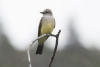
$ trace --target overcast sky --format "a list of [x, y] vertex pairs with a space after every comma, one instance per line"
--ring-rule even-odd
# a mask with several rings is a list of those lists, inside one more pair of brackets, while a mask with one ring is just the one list
[[[14, 47], [21, 49], [23, 49], [29, 45], [35, 38], [36, 40], [38, 30], [38, 26], [40, 19], [42, 15], [39, 13], [42, 11], [46, 8], [50, 8], [53, 12], [56, 22], [56, 27], [54, 31], [52, 32], [55, 34], [57, 33], [60, 28], [62, 31], [60, 37], [59, 44], [59, 48], [63, 48], [65, 46], [61, 44], [64, 44], [66, 40], [66, 39], [68, 36], [68, 29], [69, 19], [73, 18], [76, 26], [76, 28], [79, 32], [80, 40], [81, 41], [84, 43], [84, 46], [89, 47], [95, 47], [99, 49], [100, 49], [100, 15], [100, 0], [0, 0], [0, 13], [4, 30], [5, 33]], [[48, 40], [49, 44], [50, 43], [54, 44], [54, 38]], [[53, 44], [52, 47], [54, 46]]]

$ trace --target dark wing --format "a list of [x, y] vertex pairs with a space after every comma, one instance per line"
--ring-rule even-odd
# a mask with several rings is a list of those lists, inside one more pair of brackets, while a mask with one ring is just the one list
[[54, 29], [56, 24], [55, 21], [55, 17], [54, 19]]
[[42, 20], [43, 18], [41, 18], [40, 23], [38, 29], [38, 36], [42, 35], [41, 34], [41, 32]]

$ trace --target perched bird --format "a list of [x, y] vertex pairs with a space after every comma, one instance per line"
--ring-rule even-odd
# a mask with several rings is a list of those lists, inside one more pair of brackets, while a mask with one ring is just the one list
[[[55, 19], [54, 19], [52, 11], [50, 9], [45, 9], [43, 12], [39, 12], [43, 14], [43, 17], [41, 18], [38, 30], [38, 36], [40, 36], [44, 34], [51, 34], [53, 30], [55, 27]], [[44, 42], [49, 38], [46, 36], [38, 40], [38, 46], [36, 52], [36, 54], [42, 54], [43, 50]]]

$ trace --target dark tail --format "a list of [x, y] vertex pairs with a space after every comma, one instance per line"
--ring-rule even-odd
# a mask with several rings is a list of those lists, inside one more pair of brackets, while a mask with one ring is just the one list
[[36, 51], [36, 54], [42, 54], [43, 50], [43, 44], [39, 44]]

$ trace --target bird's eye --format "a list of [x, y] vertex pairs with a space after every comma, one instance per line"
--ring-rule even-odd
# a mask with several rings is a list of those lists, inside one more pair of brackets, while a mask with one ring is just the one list
[[48, 11], [45, 12], [48, 13]]

